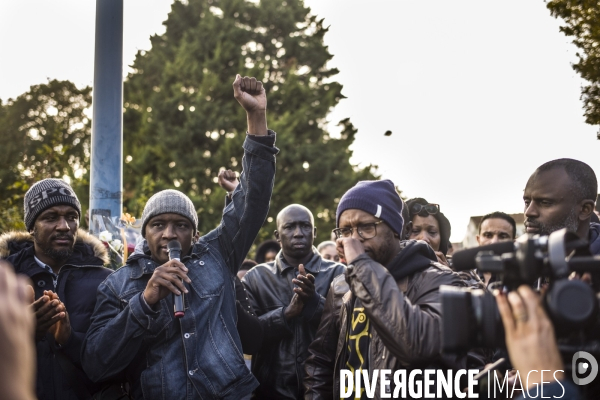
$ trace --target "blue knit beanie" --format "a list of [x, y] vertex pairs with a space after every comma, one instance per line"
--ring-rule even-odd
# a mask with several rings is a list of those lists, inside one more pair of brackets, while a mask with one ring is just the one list
[[360, 209], [386, 222], [395, 233], [401, 235], [404, 222], [402, 216], [402, 212], [404, 204], [396, 190], [395, 186], [391, 180], [380, 180], [378, 181], [360, 181], [343, 195], [338, 205], [336, 216], [336, 226], [339, 227], [339, 219], [342, 213], [348, 209]]

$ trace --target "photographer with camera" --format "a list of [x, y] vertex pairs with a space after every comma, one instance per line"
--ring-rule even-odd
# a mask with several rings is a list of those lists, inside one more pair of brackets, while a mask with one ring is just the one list
[[[506, 314], [501, 315], [502, 307], [488, 291], [474, 290], [446, 287], [441, 288], [443, 323], [443, 347], [445, 351], [453, 353], [465, 351], [473, 347], [495, 348], [509, 346], [509, 354], [512, 341], [527, 337], [531, 343], [534, 328], [546, 331], [554, 344], [560, 348], [561, 363], [580, 358], [599, 357], [598, 333], [600, 329], [597, 290], [584, 281], [567, 279], [571, 273], [596, 272], [600, 266], [600, 256], [590, 256], [588, 243], [575, 233], [563, 228], [546, 236], [528, 234], [520, 237], [515, 243], [503, 242], [455, 253], [455, 267], [460, 270], [470, 269], [475, 264], [485, 272], [494, 272], [498, 274], [504, 291], [508, 291], [508, 300], [511, 304], [516, 322], [505, 331], [502, 322], [507, 326]], [[542, 318], [536, 308], [522, 306], [519, 298], [528, 299], [522, 292], [533, 293], [531, 287], [543, 277], [547, 283], [538, 302], [543, 308], [544, 316], [551, 324], [528, 325], [526, 330], [521, 329], [521, 324], [534, 317]], [[587, 398], [598, 398], [599, 386], [594, 380], [598, 369], [593, 364], [588, 377], [580, 377], [581, 369], [570, 371], [571, 363], [566, 363], [567, 374], [557, 373], [556, 382], [568, 379], [572, 371], [574, 383], [585, 385], [582, 390]], [[540, 360], [514, 346], [510, 360], [519, 371], [527, 360], [539, 362], [556, 371], [555, 352]], [[509, 394], [531, 386], [526, 380], [537, 382], [530, 371], [525, 376], [517, 375], [509, 385]], [[487, 369], [478, 379], [487, 373], [487, 392], [503, 390], [504, 383], [491, 378]], [[535, 346], [547, 347], [545, 339]], [[480, 383], [480, 389], [486, 387], [484, 378]], [[502, 370], [498, 365], [505, 365], [500, 361], [493, 367]], [[518, 359], [512, 359], [514, 353]], [[522, 343], [529, 343], [524, 338]]]
[[[527, 377], [526, 381], [527, 385], [520, 399], [525, 398], [538, 397], [538, 391], [546, 398], [560, 398], [568, 400], [578, 400], [582, 398], [575, 385], [565, 379], [564, 366], [555, 337], [554, 328], [543, 307], [539, 296], [528, 285], [521, 285], [517, 290], [506, 294], [495, 290], [495, 297], [504, 327], [506, 339], [506, 345], [512, 364], [519, 372], [521, 378]], [[547, 372], [545, 379], [542, 372]], [[532, 390], [535, 390], [534, 395], [530, 394]], [[551, 383], [549, 379], [555, 379]]]

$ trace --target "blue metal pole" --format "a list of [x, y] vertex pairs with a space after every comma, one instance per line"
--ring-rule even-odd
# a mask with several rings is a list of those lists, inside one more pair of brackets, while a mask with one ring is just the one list
[[103, 228], [94, 222], [103, 219], [94, 216], [105, 216], [114, 220], [119, 218], [122, 214], [122, 158], [123, 146], [122, 142], [123, 84], [123, 0], [96, 0], [95, 54], [94, 69], [92, 133], [91, 156], [90, 185], [90, 228], [92, 233], [97, 235]]

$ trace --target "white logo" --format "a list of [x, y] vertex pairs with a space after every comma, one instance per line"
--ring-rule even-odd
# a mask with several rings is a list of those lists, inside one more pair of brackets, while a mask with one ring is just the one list
[[[598, 373], [598, 364], [595, 358], [591, 354], [584, 351], [579, 351], [574, 354], [572, 360], [572, 377], [575, 384], [580, 385], [585, 385], [591, 383], [596, 377]], [[588, 373], [586, 372], [590, 371], [588, 376], [584, 378], [580, 378], [579, 376]], [[581, 359], [587, 360], [586, 362], [582, 362]]]

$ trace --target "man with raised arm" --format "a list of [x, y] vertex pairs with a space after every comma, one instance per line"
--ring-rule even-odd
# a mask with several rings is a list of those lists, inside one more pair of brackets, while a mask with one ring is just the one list
[[[194, 241], [198, 219], [194, 206], [187, 196], [175, 190], [165, 190], [154, 195], [147, 202], [142, 215], [142, 234], [145, 239], [144, 251], [129, 258], [126, 265], [114, 273], [99, 287], [97, 304], [83, 350], [83, 362], [86, 372], [94, 379], [103, 379], [125, 372], [135, 399], [239, 399], [250, 393], [259, 384], [245, 366], [240, 339], [236, 327], [237, 317], [233, 279], [267, 215], [274, 180], [276, 147], [274, 147], [275, 133], [266, 129], [266, 94], [261, 82], [237, 75], [233, 84], [234, 96], [247, 113], [248, 134], [244, 144], [243, 170], [239, 184], [232, 194], [230, 203], [224, 208], [222, 221], [214, 230]], [[184, 294], [184, 316], [178, 320], [174, 318], [174, 295]], [[181, 244], [181, 260], [169, 259], [167, 244], [175, 239]]]

